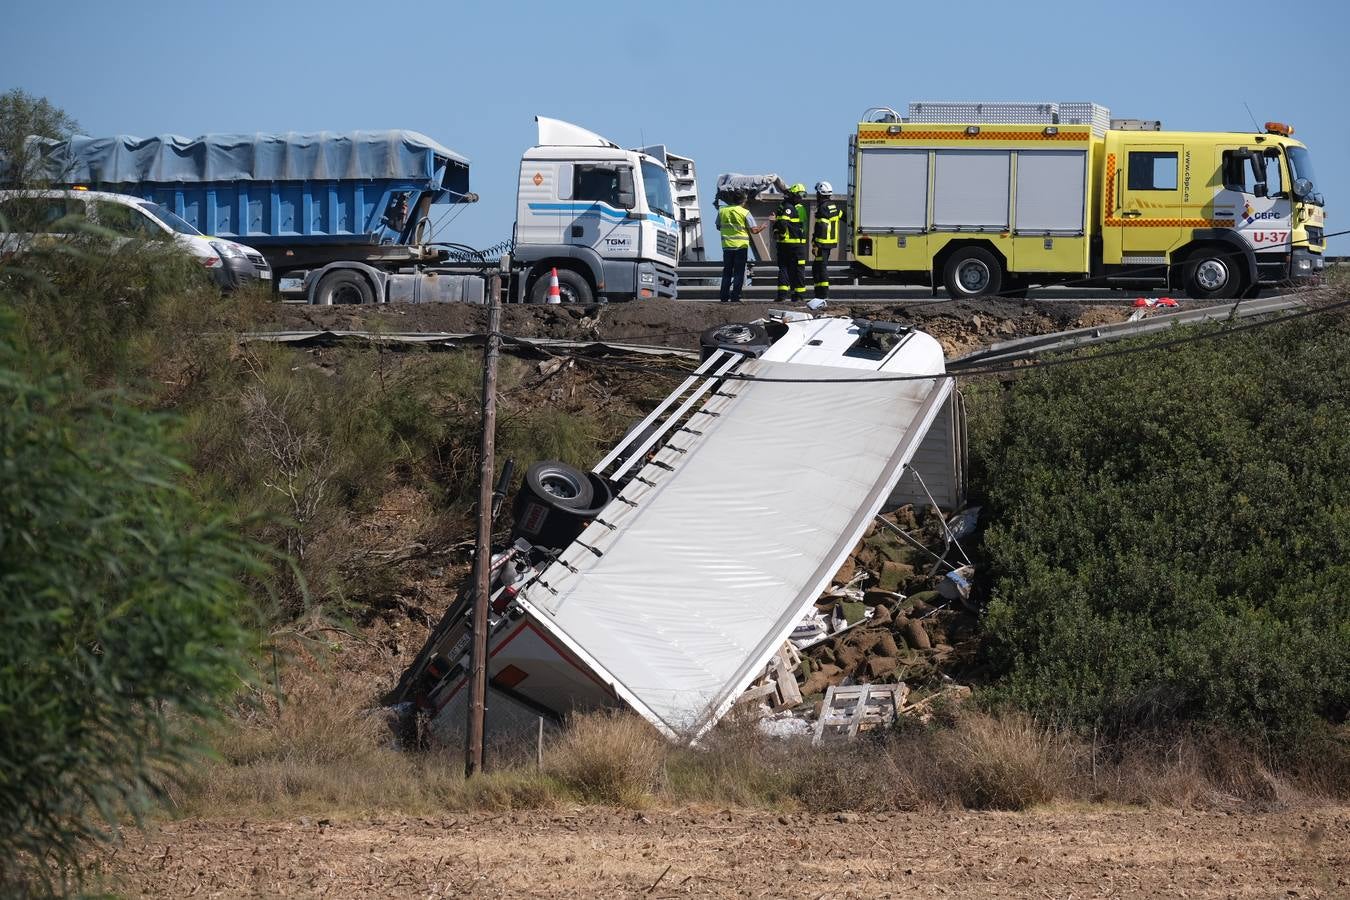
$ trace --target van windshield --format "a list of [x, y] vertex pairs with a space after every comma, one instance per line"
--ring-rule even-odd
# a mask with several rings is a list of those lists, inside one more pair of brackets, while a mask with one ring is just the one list
[[188, 222], [163, 206], [150, 202], [144, 202], [140, 204], [141, 208], [178, 233], [193, 236], [202, 236], [201, 232]]
[[668, 174], [665, 169], [651, 162], [643, 161], [641, 167], [645, 196], [648, 207], [651, 211], [671, 218], [675, 218], [673, 202]]

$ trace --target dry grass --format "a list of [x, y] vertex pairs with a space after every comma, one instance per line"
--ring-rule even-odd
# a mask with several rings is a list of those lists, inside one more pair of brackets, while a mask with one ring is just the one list
[[551, 778], [532, 769], [506, 769], [472, 781], [464, 779], [462, 756], [453, 752], [404, 753], [395, 748], [386, 718], [370, 711], [373, 700], [356, 673], [327, 672], [310, 657], [302, 657], [287, 669], [280, 695], [269, 693], [257, 696], [212, 736], [216, 757], [190, 770], [170, 791], [176, 814], [193, 816], [294, 815], [357, 816], [373, 812], [432, 813], [446, 810], [539, 808], [553, 806], [566, 792]]
[[1138, 736], [1124, 744], [1104, 745], [1043, 725], [1019, 714], [996, 715], [967, 711], [942, 724], [887, 733], [844, 746], [813, 747], [807, 741], [766, 738], [751, 721], [727, 720], [694, 748], [670, 746], [642, 719], [629, 714], [597, 713], [575, 716], [546, 748], [541, 770], [530, 755], [501, 748], [492, 756], [500, 765], [483, 777], [466, 782], [458, 749], [415, 754], [395, 751], [386, 720], [368, 711], [373, 700], [360, 685], [359, 673], [330, 673], [305, 657], [287, 668], [282, 697], [262, 696], [214, 736], [218, 758], [193, 770], [172, 791], [178, 814], [200, 816], [358, 816], [377, 812], [415, 814], [477, 809], [537, 809], [577, 803], [634, 807], [685, 804], [833, 811], [907, 811], [951, 808], [1021, 810], [1058, 802], [1168, 807], [1279, 809], [1350, 798], [1350, 738], [1342, 731], [1283, 759], [1282, 766], [1232, 740], [1209, 735]]
[[669, 745], [646, 721], [633, 715], [600, 712], [575, 716], [545, 756], [544, 770], [586, 802], [626, 806], [644, 806], [662, 786]]
[[976, 809], [1023, 810], [1070, 794], [1081, 749], [1076, 742], [1019, 714], [996, 717], [983, 714], [970, 714], [959, 719], [955, 727], [935, 733], [931, 740], [933, 756], [940, 769], [935, 775], [962, 805]]

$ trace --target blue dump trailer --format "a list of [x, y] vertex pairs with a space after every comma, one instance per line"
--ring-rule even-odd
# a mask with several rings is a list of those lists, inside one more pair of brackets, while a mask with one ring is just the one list
[[179, 136], [87, 138], [44, 142], [40, 148], [49, 176], [56, 182], [145, 197], [170, 208], [206, 234], [226, 237], [257, 248], [267, 257], [278, 277], [338, 260], [359, 260], [381, 265], [433, 262], [445, 252], [423, 246], [431, 204], [471, 202], [478, 198], [469, 191], [469, 160], [416, 131], [389, 130], [348, 132], [212, 134], [191, 138]]

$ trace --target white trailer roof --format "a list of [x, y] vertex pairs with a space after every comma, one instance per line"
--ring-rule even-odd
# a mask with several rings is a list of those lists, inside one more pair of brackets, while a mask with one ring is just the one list
[[522, 606], [615, 689], [616, 693], [670, 737], [694, 740], [715, 722], [754, 679], [833, 576], [890, 493], [953, 387], [944, 377], [912, 381], [859, 381], [879, 374], [839, 367], [760, 360], [747, 360], [738, 371], [766, 378], [850, 379], [845, 383], [726, 382], [669, 442], [589, 528], [519, 597]]

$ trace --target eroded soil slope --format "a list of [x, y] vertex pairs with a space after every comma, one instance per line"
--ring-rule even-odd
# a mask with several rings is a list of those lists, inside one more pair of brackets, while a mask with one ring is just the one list
[[[638, 343], [697, 348], [699, 335], [705, 328], [731, 321], [751, 321], [782, 305], [769, 303], [726, 304], [672, 301], [649, 301], [595, 306], [507, 305], [503, 310], [503, 331], [511, 335]], [[1119, 304], [1103, 305], [1082, 304], [1069, 301], [1023, 301], [989, 300], [958, 302], [831, 304], [827, 312], [832, 315], [849, 315], [913, 324], [941, 340], [950, 357], [1002, 340], [1124, 320], [1132, 310], [1124, 298]], [[364, 330], [391, 332], [480, 333], [486, 328], [486, 312], [483, 306], [449, 303], [441, 304], [400, 304], [382, 307], [278, 305], [275, 325], [283, 329]]]

